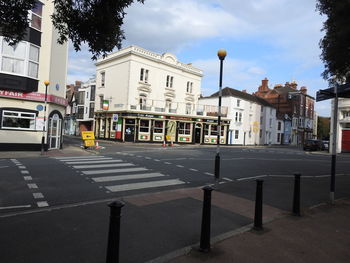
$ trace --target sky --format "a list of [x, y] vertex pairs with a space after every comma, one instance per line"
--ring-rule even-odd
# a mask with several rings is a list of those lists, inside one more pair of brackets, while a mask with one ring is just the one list
[[[321, 50], [318, 43], [325, 33], [321, 31], [325, 18], [316, 11], [316, 0], [188, 0], [145, 0], [144, 4], [136, 2], [127, 9], [123, 27], [126, 39], [123, 43], [123, 48], [133, 45], [141, 47], [160, 54], [167, 52], [173, 53], [182, 63], [191, 63], [196, 67], [203, 70], [204, 75], [201, 88], [203, 96], [207, 96], [217, 92], [219, 88], [219, 60], [216, 53], [220, 49], [224, 49], [228, 52], [224, 62], [223, 77], [223, 86], [246, 91], [251, 93], [256, 91], [265, 77], [269, 80], [269, 87], [272, 88], [277, 84], [296, 81], [299, 88], [306, 85], [309, 95], [316, 97], [316, 90], [328, 88], [327, 82], [322, 79], [321, 74], [324, 70], [324, 66], [320, 58]], [[73, 83], [77, 80], [86, 81], [95, 74], [94, 62], [89, 59], [93, 56], [87, 51], [86, 45], [77, 54], [69, 44], [68, 83]], [[330, 116], [330, 100], [315, 103], [315, 109], [319, 116]]]

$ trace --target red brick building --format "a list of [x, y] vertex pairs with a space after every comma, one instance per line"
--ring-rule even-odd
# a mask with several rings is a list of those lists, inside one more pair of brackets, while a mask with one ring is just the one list
[[268, 86], [268, 80], [266, 77], [262, 82], [261, 86], [259, 86], [258, 91], [253, 94], [260, 97], [276, 107], [277, 111], [277, 119], [283, 120], [285, 125], [284, 138], [284, 144], [302, 145], [305, 139], [312, 138], [313, 134], [314, 98], [307, 94], [307, 88], [303, 86], [299, 89], [296, 82], [293, 81], [292, 83], [286, 82], [285, 85], [280, 84], [276, 85], [271, 90]]

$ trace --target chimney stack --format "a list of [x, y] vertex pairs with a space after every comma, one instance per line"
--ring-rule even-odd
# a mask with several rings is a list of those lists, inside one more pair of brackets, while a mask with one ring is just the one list
[[268, 89], [268, 78], [267, 80], [266, 76], [264, 80], [262, 80], [262, 86], [261, 86], [263, 91], [269, 90]]
[[306, 94], [307, 94], [307, 88], [304, 86], [303, 85], [300, 89], [301, 93]]

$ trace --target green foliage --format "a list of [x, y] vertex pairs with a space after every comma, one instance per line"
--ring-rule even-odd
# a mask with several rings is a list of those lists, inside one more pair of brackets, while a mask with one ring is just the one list
[[325, 65], [325, 69], [322, 74], [323, 78], [329, 81], [330, 83], [335, 82], [343, 83], [344, 81], [349, 82], [350, 80], [350, 0], [317, 0], [317, 8], [321, 15], [326, 15], [327, 19], [323, 25], [323, 31], [325, 31], [325, 36], [320, 42], [320, 46], [322, 50], [321, 58]]
[[[120, 48], [122, 40], [125, 39], [124, 33], [121, 28], [125, 14], [124, 10], [132, 4], [135, 0], [53, 0], [55, 8], [55, 12], [52, 16], [52, 21], [59, 34], [58, 42], [61, 44], [65, 42], [70, 38], [76, 51], [79, 51], [82, 43], [87, 43], [89, 47], [89, 51], [93, 54], [93, 59], [112, 51], [115, 47]], [[12, 43], [16, 43], [22, 39], [28, 26], [28, 19], [27, 12], [33, 8], [36, 0], [0, 0], [0, 22], [1, 34], [9, 39], [11, 39]], [[145, 0], [136, 0], [142, 4]]]
[[29, 25], [28, 14], [28, 10], [33, 9], [36, 1], [34, 0], [16, 0], [18, 1], [10, 0], [0, 0], [0, 32], [10, 44], [16, 44], [25, 37], [26, 31]]

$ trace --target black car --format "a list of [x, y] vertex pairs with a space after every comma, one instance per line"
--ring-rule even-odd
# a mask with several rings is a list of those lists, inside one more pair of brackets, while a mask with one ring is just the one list
[[304, 150], [315, 151], [320, 151], [324, 149], [324, 146], [322, 141], [321, 140], [311, 139], [307, 139], [309, 140], [305, 140], [303, 148]]

